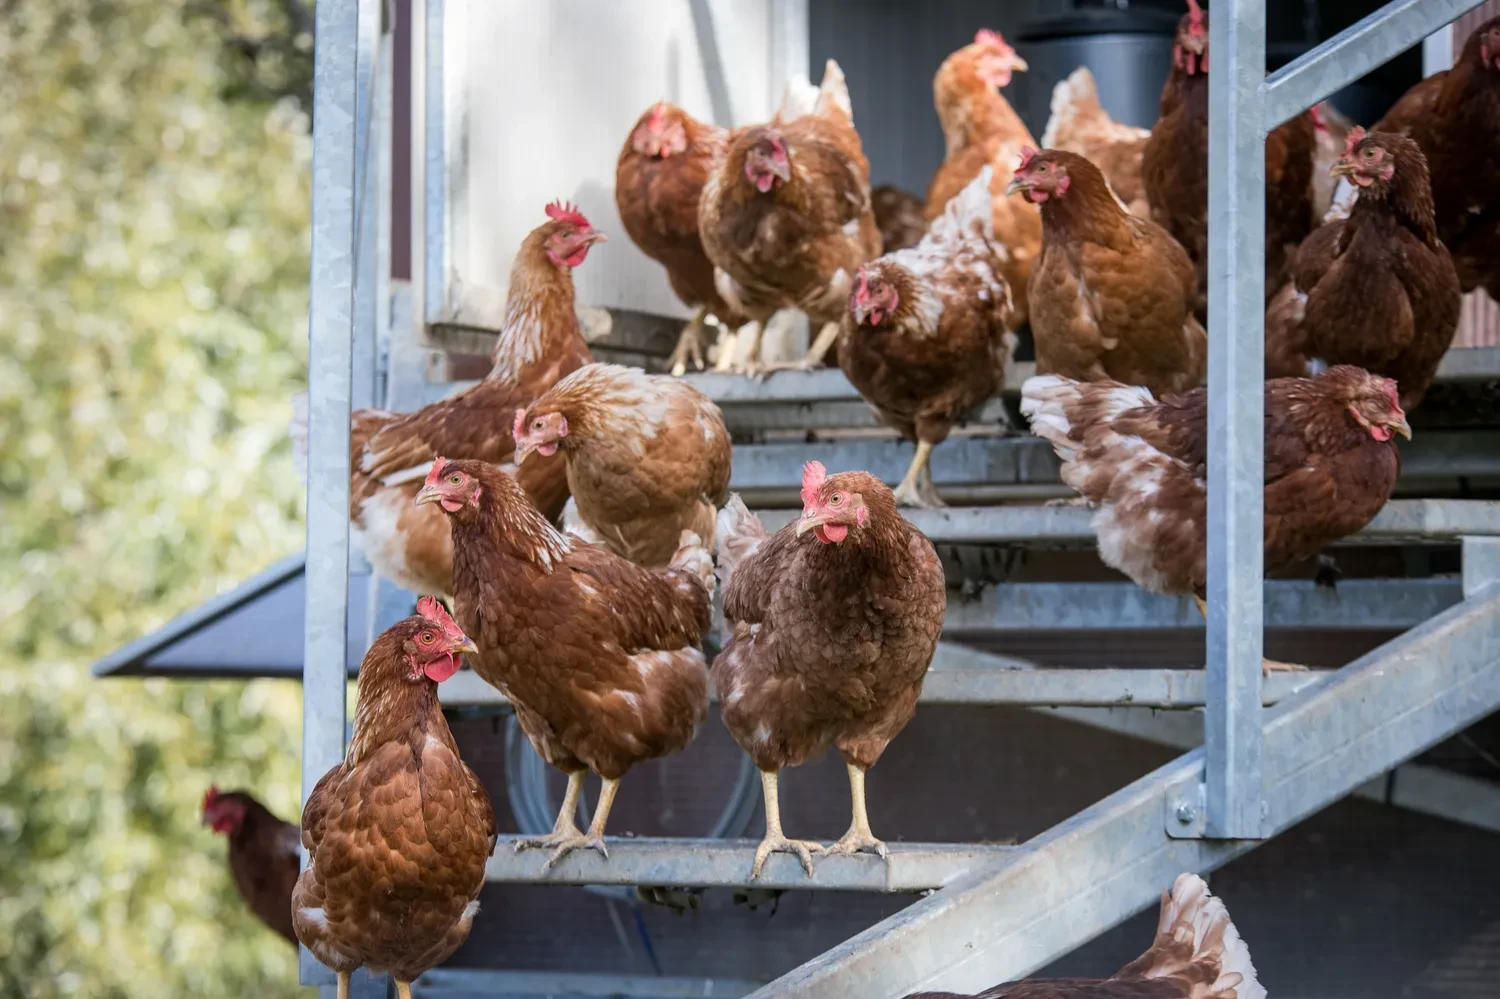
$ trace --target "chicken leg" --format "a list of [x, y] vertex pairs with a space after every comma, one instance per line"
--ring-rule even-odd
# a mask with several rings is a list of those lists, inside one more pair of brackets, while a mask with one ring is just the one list
[[707, 305], [699, 308], [695, 315], [683, 329], [676, 347], [669, 361], [671, 373], [679, 377], [686, 373], [688, 360], [691, 360], [696, 370], [701, 371], [705, 368], [706, 334], [705, 320], [709, 310]]
[[[759, 360], [760, 346], [763, 333], [763, 323], [753, 319], [721, 345], [721, 352], [715, 366], [716, 372], [754, 374], [760, 370]], [[742, 341], [749, 345], [744, 352], [744, 361], [739, 361], [740, 345]]]
[[549, 869], [564, 855], [572, 849], [585, 844], [586, 837], [577, 827], [575, 819], [579, 797], [583, 787], [585, 771], [579, 770], [568, 775], [568, 782], [563, 801], [552, 831], [546, 836], [516, 839], [514, 848], [517, 852], [532, 848], [546, 848], [556, 850], [543, 867], [544, 871]]
[[[603, 833], [618, 787], [618, 779], [604, 779], [602, 785], [600, 798], [587, 832], [580, 832], [573, 826], [570, 813], [568, 822], [572, 832], [564, 831], [561, 839], [554, 839], [550, 844], [556, 848], [543, 866], [543, 872], [547, 871], [569, 853], [576, 849], [593, 849], [598, 851], [603, 858], [608, 859], [608, 851], [603, 839]], [[578, 783], [581, 788], [582, 778], [581, 772], [578, 776]], [[577, 795], [573, 796], [575, 809]]]
[[917, 446], [915, 455], [903, 479], [893, 492], [898, 506], [931, 508], [946, 506], [937, 493], [932, 480], [930, 465], [930, 458], [934, 445], [925, 441], [919, 441]]
[[410, 983], [399, 981], [395, 982], [398, 999], [411, 999]]
[[338, 999], [349, 999], [350, 979], [350, 972], [339, 971], [337, 974], [337, 995]]
[[883, 859], [888, 859], [888, 849], [882, 841], [874, 837], [870, 829], [866, 806], [865, 783], [866, 770], [852, 763], [846, 763], [851, 789], [852, 819], [850, 828], [840, 840], [823, 852], [830, 854], [855, 854], [861, 852], [873, 852]]
[[780, 362], [757, 369], [765, 373], [787, 370], [809, 371], [822, 367], [824, 357], [836, 341], [840, 330], [839, 323], [830, 322], [824, 325], [805, 356], [799, 360], [791, 362]]
[[824, 848], [819, 843], [787, 839], [782, 831], [779, 809], [778, 776], [777, 771], [761, 771], [766, 818], [766, 834], [756, 850], [751, 875], [752, 880], [757, 879], [766, 859], [774, 852], [794, 853], [798, 856], [806, 873], [812, 875], [812, 853], [824, 853]]
[[[1276, 672], [1295, 672], [1308, 671], [1308, 666], [1274, 660], [1262, 657], [1262, 671], [1264, 676]], [[1194, 599], [1197, 606], [1206, 621], [1208, 617], [1205, 599], [1194, 594]]]

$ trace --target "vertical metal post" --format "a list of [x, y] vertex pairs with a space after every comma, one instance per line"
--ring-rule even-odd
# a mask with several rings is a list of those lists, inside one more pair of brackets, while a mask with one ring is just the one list
[[377, 150], [384, 137], [379, 126], [382, 71], [382, 0], [358, 0], [358, 35], [356, 65], [357, 112], [355, 133], [356, 195], [355, 269], [351, 406], [355, 408], [367, 408], [377, 404], [376, 378], [378, 347], [376, 334], [378, 307], [379, 261], [378, 247], [379, 205], [389, 197], [382, 189]]
[[1210, 14], [1209, 243], [1209, 424], [1208, 581], [1206, 749], [1206, 834], [1216, 838], [1259, 838], [1261, 834], [1261, 703], [1263, 516], [1264, 248], [1264, 143], [1260, 89], [1265, 73], [1265, 0], [1220, 0]]
[[[309, 437], [306, 570], [306, 607], [303, 679], [302, 797], [305, 803], [317, 780], [342, 758], [344, 747], [348, 591], [349, 422], [351, 405], [355, 211], [356, 68], [358, 0], [320, 0], [315, 11], [314, 137], [309, 335]], [[301, 950], [301, 980], [310, 985], [323, 970], [306, 949]]]

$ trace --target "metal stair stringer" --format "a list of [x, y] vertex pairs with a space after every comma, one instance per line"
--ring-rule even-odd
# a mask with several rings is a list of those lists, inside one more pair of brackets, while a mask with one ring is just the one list
[[[998, 869], [967, 875], [753, 993], [750, 999], [897, 999], [922, 988], [975, 992], [1001, 982], [1022, 978], [1151, 905], [1181, 871], [1209, 872], [1260, 843], [1169, 837], [1182, 803], [1196, 802], [1205, 771], [1201, 747], [1168, 764], [1015, 849]], [[1336, 676], [1265, 711], [1263, 770], [1266, 835], [1273, 836], [1500, 707], [1500, 581], [1475, 592], [1468, 599], [1342, 669]]]

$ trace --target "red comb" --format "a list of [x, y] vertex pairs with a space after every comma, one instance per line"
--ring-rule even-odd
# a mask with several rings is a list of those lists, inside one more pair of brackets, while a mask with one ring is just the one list
[[1020, 155], [1020, 160], [1017, 168], [1017, 172], [1025, 169], [1029, 166], [1033, 159], [1039, 155], [1039, 151], [1033, 147], [1027, 146], [1023, 146]]
[[216, 803], [219, 793], [216, 785], [211, 785], [206, 791], [203, 799], [202, 810], [206, 811]]
[[814, 460], [804, 464], [801, 490], [801, 497], [805, 508], [816, 501], [820, 490], [827, 478], [826, 467], [820, 462]]
[[417, 605], [417, 612], [419, 616], [439, 628], [449, 639], [461, 639], [465, 636], [462, 630], [436, 597], [430, 595], [419, 598]]
[[1386, 378], [1383, 383], [1384, 391], [1391, 401], [1398, 414], [1404, 416], [1404, 412], [1399, 403], [1399, 393], [1397, 384], [1394, 379]]
[[425, 480], [425, 485], [436, 485], [441, 476], [441, 472], [446, 463], [445, 459], [439, 455], [434, 461]]
[[1009, 50], [1010, 47], [999, 33], [990, 29], [980, 29], [975, 36], [975, 43], [989, 47]]
[[563, 201], [553, 201], [546, 206], [546, 214], [553, 219], [570, 223], [581, 228], [593, 228], [575, 204]]
[[1366, 137], [1366, 130], [1361, 126], [1356, 126], [1349, 131], [1346, 137], [1345, 150], [1345, 155], [1352, 155], [1358, 143]]
[[659, 128], [663, 123], [665, 116], [665, 112], [666, 104], [665, 100], [659, 100], [650, 110], [649, 124], [653, 128]]
[[1187, 0], [1190, 18], [1190, 25], [1196, 29], [1201, 29], [1204, 18], [1204, 12], [1202, 8], [1196, 0]]

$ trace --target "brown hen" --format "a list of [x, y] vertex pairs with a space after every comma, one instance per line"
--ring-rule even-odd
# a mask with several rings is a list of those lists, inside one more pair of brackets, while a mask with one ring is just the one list
[[616, 170], [615, 200], [623, 225], [632, 240], [645, 254], [665, 267], [673, 292], [697, 313], [684, 329], [670, 362], [673, 374], [682, 374], [690, 360], [700, 371], [704, 366], [706, 317], [710, 314], [729, 328], [740, 326], [744, 318], [728, 306], [715, 287], [713, 265], [704, 252], [698, 224], [700, 197], [716, 158], [725, 154], [729, 131], [700, 121], [679, 108], [663, 100], [640, 115], [619, 155]]
[[952, 426], [1002, 390], [1005, 370], [1015, 346], [1011, 292], [1002, 277], [1007, 249], [992, 239], [990, 184], [991, 167], [986, 166], [935, 222], [917, 247], [889, 254], [864, 266], [858, 273], [838, 342], [838, 362], [850, 381], [885, 423], [918, 445], [914, 459], [894, 495], [902, 506], [942, 506], [930, 474], [931, 449], [945, 440]]
[[[350, 525], [376, 572], [415, 593], [451, 593], [452, 545], [446, 521], [434, 511], [413, 506], [412, 501], [434, 456], [446, 453], [497, 464], [510, 462], [513, 454], [512, 418], [516, 409], [529, 403], [568, 373], [593, 360], [579, 329], [571, 271], [583, 262], [593, 244], [606, 240], [576, 209], [555, 202], [546, 208], [550, 219], [532, 231], [519, 248], [510, 274], [505, 324], [494, 347], [491, 372], [470, 389], [407, 414], [365, 408], [352, 414]], [[535, 461], [519, 474], [526, 492], [549, 517], [557, 517], [567, 498], [565, 469], [560, 459]]]
[[[946, 606], [944, 572], [931, 542], [901, 517], [890, 489], [865, 471], [829, 475], [819, 462], [808, 462], [802, 478], [803, 517], [770, 536], [735, 495], [720, 515], [718, 549], [724, 589], [725, 646], [711, 668], [726, 727], [761, 771], [768, 829], [756, 852], [751, 875], [756, 878], [772, 852], [795, 852], [810, 875], [812, 853], [888, 852], [870, 829], [865, 800], [865, 775], [911, 718], [941, 631]], [[831, 847], [785, 838], [779, 818], [778, 771], [810, 760], [833, 744], [846, 760], [852, 796], [852, 823], [847, 833]]]
[[228, 839], [228, 864], [237, 889], [249, 908], [263, 923], [295, 946], [297, 941], [292, 925], [291, 906], [292, 892], [298, 878], [300, 829], [276, 816], [252, 795], [243, 791], [221, 792], [210, 786], [203, 799], [201, 822]]
[[1187, 253], [1159, 224], [1129, 214], [1110, 189], [1099, 169], [1084, 157], [1062, 150], [1027, 151], [1008, 188], [1040, 205], [1043, 222], [1042, 252], [1031, 278], [1032, 325], [1038, 374], [1054, 374], [1085, 381], [1113, 380], [1145, 386], [1155, 394], [1181, 391], [1203, 384], [1207, 359], [1207, 337], [1195, 314], [1198, 305], [1197, 278]]
[[340, 997], [347, 997], [350, 973], [361, 967], [391, 973], [402, 999], [410, 999], [410, 982], [451, 955], [469, 934], [496, 834], [496, 819], [484, 786], [462, 761], [437, 699], [437, 685], [459, 671], [461, 654], [475, 648], [434, 597], [418, 601], [418, 614], [394, 625], [377, 638], [361, 663], [353, 735], [344, 760], [319, 780], [302, 811], [302, 840], [310, 859], [295, 888], [291, 909], [297, 937], [319, 960], [338, 973]]
[[1157, 932], [1150, 949], [1108, 979], [1040, 979], [1001, 984], [972, 996], [933, 992], [912, 993], [905, 999], [1265, 999], [1268, 991], [1260, 984], [1250, 954], [1222, 901], [1209, 893], [1207, 884], [1198, 876], [1186, 872], [1177, 878], [1170, 892], [1163, 892]]
[[[1101, 559], [1152, 593], [1193, 596], [1202, 611], [1206, 585], [1207, 465], [1207, 392], [1203, 388], [1157, 400], [1144, 388], [1105, 381], [1084, 384], [1054, 375], [1032, 377], [1023, 385], [1021, 411], [1062, 460], [1061, 478], [1097, 510], [1092, 519]], [[1281, 378], [1265, 383], [1264, 570], [1272, 574], [1365, 527], [1389, 499], [1400, 472], [1400, 455], [1392, 437], [1411, 434], [1393, 382], [1351, 366], [1338, 366], [1315, 378]], [[1267, 660], [1266, 669], [1302, 668]]]
[[[547, 868], [576, 847], [589, 847], [607, 856], [603, 833], [620, 778], [635, 764], [681, 750], [690, 742], [707, 709], [707, 674], [699, 645], [710, 626], [713, 562], [694, 534], [683, 532], [681, 547], [666, 570], [644, 569], [599, 546], [578, 542], [551, 526], [512, 478], [487, 463], [437, 459], [416, 502], [437, 504], [449, 516], [454, 542], [454, 580], [457, 618], [480, 645], [474, 670], [510, 700], [522, 729], [541, 758], [569, 775], [568, 789], [551, 835], [517, 842], [517, 848], [550, 847]], [[600, 799], [587, 835], [573, 824], [579, 795], [588, 770], [604, 779]]]
[[926, 200], [926, 217], [936, 219], [954, 196], [961, 192], [986, 165], [991, 166], [992, 221], [994, 238], [1005, 246], [1009, 257], [1003, 275], [1014, 296], [1016, 326], [1026, 323], [1028, 316], [1027, 289], [1031, 268], [1041, 245], [1041, 222], [1036, 207], [1004, 193], [1005, 183], [1019, 161], [1021, 148], [1036, 144], [1026, 126], [999, 91], [1010, 82], [1014, 70], [1026, 71], [1027, 65], [996, 31], [980, 30], [973, 43], [951, 54], [940, 66], [933, 80], [935, 106], [946, 142], [946, 158], [930, 182]]
[[791, 88], [782, 110], [771, 123], [742, 129], [732, 135], [726, 156], [718, 162], [703, 191], [699, 221], [704, 248], [716, 268], [716, 283], [726, 301], [754, 320], [748, 365], [759, 368], [759, 338], [766, 321], [781, 307], [801, 308], [820, 331], [801, 367], [818, 365], [831, 348], [857, 267], [880, 254], [881, 238], [870, 203], [869, 167], [854, 125], [847, 87], [837, 63], [829, 59], [821, 88], [814, 90], [805, 84]]
[[665, 567], [677, 551], [683, 530], [693, 532], [711, 549], [717, 508], [728, 498], [731, 441], [719, 409], [706, 395], [680, 379], [617, 365], [594, 364], [578, 369], [516, 415], [517, 464], [522, 467], [533, 453], [547, 458], [560, 449], [565, 457], [571, 498], [563, 513], [563, 528], [643, 567]]
[[1416, 141], [1427, 158], [1432, 187], [1438, 235], [1450, 251], [1464, 292], [1484, 287], [1492, 299], [1500, 302], [1500, 18], [1493, 18], [1480, 25], [1466, 41], [1452, 69], [1428, 77], [1412, 88], [1377, 124], [1374, 130], [1403, 133]]
[[[1209, 110], [1209, 35], [1207, 13], [1193, 0], [1188, 0], [1189, 12], [1180, 20], [1173, 51], [1173, 65], [1162, 92], [1160, 114], [1143, 151], [1142, 175], [1153, 218], [1183, 246], [1197, 269], [1200, 293], [1206, 295], [1207, 283], [1208, 120]], [[1270, 132], [1265, 141], [1265, 282], [1267, 299], [1279, 287], [1288, 257], [1312, 230], [1313, 165], [1316, 143], [1312, 117], [1306, 111]]]
[[1302, 245], [1293, 261], [1290, 279], [1269, 306], [1264, 327], [1268, 377], [1315, 374], [1333, 365], [1351, 364], [1396, 380], [1403, 409], [1415, 407], [1431, 383], [1457, 328], [1461, 305], [1459, 278], [1434, 225], [1433, 198], [1425, 159], [1415, 141], [1393, 133], [1369, 133], [1357, 127], [1348, 133], [1345, 153], [1333, 166], [1334, 175], [1349, 178], [1359, 192], [1348, 219], [1327, 222]]

